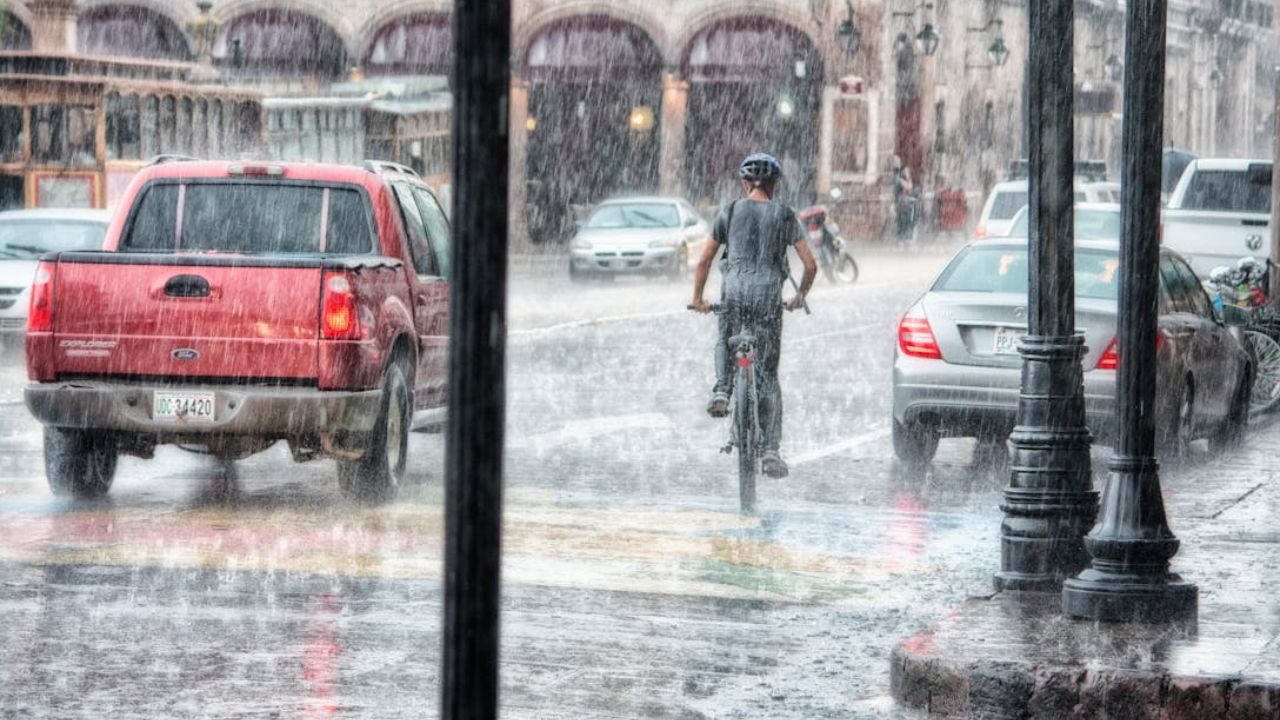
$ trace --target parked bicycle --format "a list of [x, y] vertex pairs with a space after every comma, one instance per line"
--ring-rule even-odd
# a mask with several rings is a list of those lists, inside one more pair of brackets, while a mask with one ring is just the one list
[[1243, 329], [1243, 342], [1255, 361], [1255, 376], [1250, 399], [1250, 413], [1255, 414], [1270, 410], [1280, 402], [1280, 313], [1268, 305], [1266, 294], [1268, 267], [1250, 256], [1238, 260], [1235, 268], [1221, 266], [1212, 270], [1206, 283], [1211, 293], [1215, 309], [1220, 311], [1223, 305], [1233, 305], [1247, 311], [1250, 321]]

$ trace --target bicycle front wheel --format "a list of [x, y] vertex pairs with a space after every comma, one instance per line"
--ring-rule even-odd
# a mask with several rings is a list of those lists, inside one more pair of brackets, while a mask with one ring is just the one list
[[756, 418], [756, 398], [749, 375], [749, 371], [740, 369], [735, 382], [734, 396], [736, 400], [734, 418], [736, 433], [739, 464], [739, 481], [740, 513], [745, 514], [754, 513], [756, 500], [756, 481], [759, 463], [758, 452], [759, 442]]
[[1250, 398], [1250, 414], [1257, 414], [1270, 410], [1280, 399], [1280, 344], [1263, 332], [1248, 330], [1244, 332], [1245, 344], [1255, 359], [1255, 377]]

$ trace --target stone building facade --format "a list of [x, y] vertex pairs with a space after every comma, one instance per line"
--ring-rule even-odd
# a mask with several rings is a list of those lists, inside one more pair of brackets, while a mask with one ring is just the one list
[[[1032, 0], [515, 0], [512, 108], [515, 202], [537, 208], [585, 204], [617, 192], [663, 191], [712, 205], [734, 192], [733, 160], [751, 149], [768, 148], [784, 159], [794, 201], [804, 201], [838, 184], [845, 192], [844, 213], [873, 234], [887, 210], [890, 180], [897, 166], [909, 167], [926, 193], [944, 184], [966, 190], [973, 205], [1023, 152], [1023, 71], [1027, 55], [1026, 3]], [[450, 1], [436, 0], [4, 0], [0, 47], [207, 61], [237, 82], [262, 84], [276, 94], [323, 94], [326, 83], [356, 76], [446, 74], [451, 60]], [[1166, 143], [1204, 155], [1268, 155], [1274, 138], [1278, 0], [1170, 0]], [[1076, 0], [1077, 155], [1116, 164], [1119, 157], [1120, 80], [1123, 74], [1123, 0]], [[550, 236], [558, 234], [556, 218], [534, 218]]]

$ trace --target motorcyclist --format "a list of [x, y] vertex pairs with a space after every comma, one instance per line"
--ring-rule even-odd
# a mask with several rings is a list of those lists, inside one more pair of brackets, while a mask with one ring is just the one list
[[789, 274], [786, 249], [794, 246], [804, 266], [803, 276], [797, 293], [785, 305], [790, 312], [802, 307], [816, 275], [817, 265], [793, 209], [773, 198], [783, 171], [777, 159], [759, 152], [746, 158], [738, 168], [745, 197], [734, 201], [721, 210], [714, 224], [711, 241], [707, 244], [697, 266], [692, 305], [697, 312], [710, 313], [710, 306], [702, 297], [712, 264], [722, 245], [727, 247], [722, 261], [722, 304], [726, 307], [719, 320], [719, 334], [715, 350], [716, 381], [707, 410], [714, 418], [727, 416], [732, 384], [729, 338], [735, 333], [748, 328], [755, 337], [760, 421], [764, 451], [761, 457], [761, 470], [770, 477], [785, 477], [789, 471], [779, 454], [782, 412], [781, 394], [777, 378], [780, 349], [782, 310], [781, 290]]

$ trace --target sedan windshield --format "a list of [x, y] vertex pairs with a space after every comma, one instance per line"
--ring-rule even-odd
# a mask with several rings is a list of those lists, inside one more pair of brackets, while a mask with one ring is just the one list
[[47, 252], [100, 249], [106, 230], [106, 223], [71, 220], [33, 219], [32, 220], [6, 221], [0, 225], [0, 259], [36, 259]]
[[[1077, 209], [1074, 216], [1075, 230], [1075, 239], [1080, 240], [1100, 239], [1105, 240], [1119, 240], [1121, 217], [1119, 211], [1092, 209]], [[1029, 237], [1029, 215], [1026, 208], [1022, 209], [1009, 232], [1009, 237]]]
[[[1006, 247], [973, 247], [961, 252], [948, 267], [932, 289], [936, 291], [990, 293], [1026, 294], [1028, 289], [1028, 255], [1026, 249]], [[1117, 299], [1119, 259], [1115, 253], [1092, 250], [1080, 250], [1075, 254], [1075, 285], [1077, 297], [1089, 299]]]
[[615, 204], [602, 206], [592, 215], [586, 227], [598, 229], [621, 228], [674, 228], [679, 226], [679, 215], [675, 206], [668, 204], [645, 203], [641, 204]]

